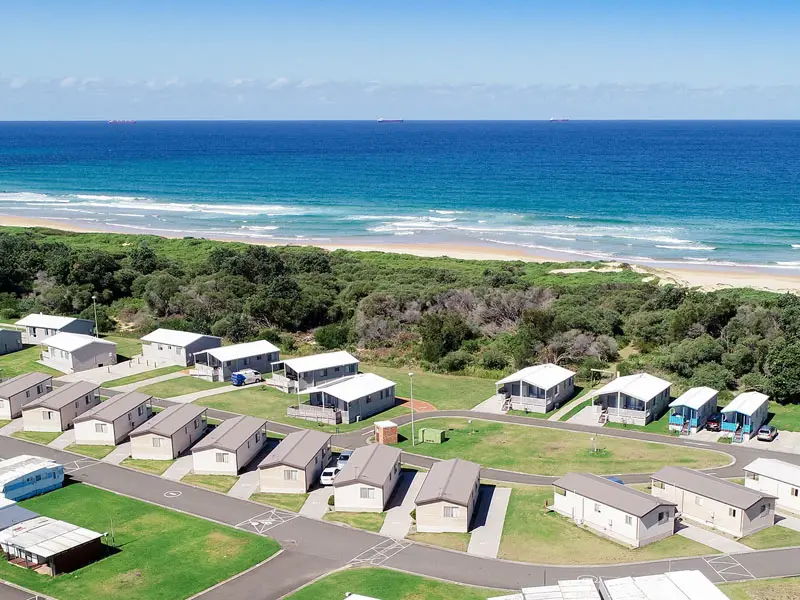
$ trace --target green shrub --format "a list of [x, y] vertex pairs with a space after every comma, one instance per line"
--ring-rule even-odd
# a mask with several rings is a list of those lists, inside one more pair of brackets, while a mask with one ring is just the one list
[[328, 506], [330, 507], [334, 507], [335, 505], [335, 499], [334, 495], [330, 495], [327, 501]]
[[442, 369], [448, 372], [453, 372], [462, 371], [469, 365], [472, 360], [472, 356], [467, 352], [460, 350], [451, 352], [439, 361], [439, 364]]

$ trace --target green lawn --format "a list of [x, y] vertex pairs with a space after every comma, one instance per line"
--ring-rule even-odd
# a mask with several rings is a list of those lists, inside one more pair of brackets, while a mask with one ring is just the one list
[[553, 512], [549, 512], [543, 507], [546, 501], [552, 504], [553, 492], [551, 487], [519, 487], [512, 490], [500, 545], [499, 558], [528, 562], [555, 564], [592, 564], [636, 562], [674, 557], [718, 554], [713, 549], [678, 535], [670, 537], [637, 549], [629, 548], [595, 534], [590, 530], [575, 525], [572, 521]]
[[173, 460], [158, 460], [140, 459], [126, 458], [121, 463], [121, 465], [152, 474], [159, 475], [163, 474], [175, 461]]
[[744, 537], [738, 541], [754, 549], [780, 548], [781, 547], [800, 546], [800, 532], [799, 532], [777, 525], [767, 528], [755, 533]]
[[102, 336], [105, 340], [111, 341], [117, 344], [117, 351], [118, 361], [127, 360], [142, 353], [142, 346], [141, 341], [137, 338], [111, 334]]
[[146, 380], [152, 378], [180, 371], [186, 368], [178, 365], [173, 365], [159, 368], [148, 371], [127, 376], [112, 380], [104, 383], [103, 386], [107, 388], [131, 384]]
[[55, 577], [37, 574], [0, 560], [0, 578], [61, 600], [115, 600], [119, 598], [130, 600], [177, 600], [189, 597], [262, 561], [279, 550], [278, 544], [269, 538], [257, 536], [81, 484], [74, 484], [19, 503], [24, 507], [41, 514], [101, 532], [114, 531], [118, 552], [75, 572]]
[[[679, 465], [691, 468], [708, 468], [728, 464], [730, 459], [725, 455], [711, 451], [598, 435], [594, 443], [598, 451], [592, 452], [592, 436], [588, 434], [537, 427], [489, 422], [473, 419], [470, 425], [466, 419], [427, 419], [423, 422], [425, 427], [447, 430], [448, 440], [441, 444], [417, 444], [413, 448], [408, 438], [396, 445], [403, 450], [442, 459], [461, 458], [472, 460], [488, 467], [545, 475], [562, 475], [570, 471], [589, 472], [601, 474], [653, 472], [666, 465]], [[400, 434], [409, 438], [410, 425], [400, 427]]]
[[249, 499], [256, 502], [278, 508], [284, 509], [293, 512], [299, 512], [302, 507], [308, 498], [308, 494], [288, 494], [262, 493], [258, 492], [251, 495]]
[[68, 451], [74, 452], [83, 455], [98, 459], [102, 459], [115, 449], [115, 446], [101, 445], [86, 445], [72, 444], [64, 448]]
[[415, 533], [407, 535], [407, 539], [423, 543], [466, 552], [470, 541], [471, 534], [467, 533], [459, 533], [448, 532], [444, 533]]
[[380, 513], [360, 512], [337, 512], [329, 512], [324, 515], [324, 520], [343, 523], [351, 526], [357, 528], [375, 532], [379, 532], [382, 526], [386, 516], [385, 512]]
[[732, 600], [795, 600], [800, 597], [800, 577], [792, 577], [767, 580], [754, 580], [737, 583], [721, 584], [717, 586]]
[[1, 428], [10, 423], [12, 421], [8, 420], [0, 419], [0, 428]]
[[771, 416], [769, 423], [781, 430], [800, 432], [800, 405], [796, 404], [782, 405], [770, 400], [769, 407], [769, 412]]
[[227, 493], [238, 480], [238, 476], [222, 475], [204, 475], [188, 474], [182, 478], [182, 482], [222, 493]]
[[32, 346], [16, 352], [0, 356], [0, 374], [4, 379], [16, 376], [22, 374], [36, 371], [55, 376], [63, 375], [63, 373], [52, 368], [37, 363], [41, 355], [41, 350], [39, 346]]
[[188, 376], [184, 376], [141, 387], [137, 391], [160, 398], [168, 398], [178, 396], [195, 392], [208, 390], [232, 385], [228, 382], [210, 382], [196, 377]]
[[354, 568], [333, 573], [288, 596], [286, 600], [342, 600], [347, 593], [357, 594], [387, 600], [484, 600], [489, 597], [501, 595], [503, 591], [479, 588], [430, 579], [387, 569], [373, 568]]
[[669, 430], [669, 409], [657, 420], [652, 421], [645, 426], [641, 426], [629, 424], [615, 423], [610, 421], [606, 423], [606, 427], [621, 429], [626, 429], [651, 433], [670, 435], [674, 435]]
[[45, 432], [23, 431], [18, 431], [13, 433], [12, 432], [12, 437], [44, 445], [47, 445], [62, 434], [62, 432]]
[[396, 382], [395, 392], [398, 397], [408, 398], [410, 393], [409, 371], [414, 371], [413, 384], [414, 398], [431, 403], [439, 410], [454, 409], [470, 409], [492, 396], [496, 393], [495, 382], [489, 379], [474, 377], [440, 374], [425, 372], [418, 369], [398, 368], [367, 364], [361, 364], [359, 369], [365, 372], [372, 372]]

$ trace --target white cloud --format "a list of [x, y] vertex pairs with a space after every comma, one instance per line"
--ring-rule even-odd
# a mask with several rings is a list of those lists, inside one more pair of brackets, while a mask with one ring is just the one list
[[59, 86], [63, 88], [68, 88], [73, 87], [80, 81], [75, 77], [72, 76], [61, 79]]
[[13, 77], [9, 82], [9, 88], [13, 90], [23, 88], [27, 83], [27, 79], [20, 77]]
[[285, 87], [290, 84], [290, 80], [283, 77], [279, 77], [270, 82], [267, 86], [268, 89], [276, 90], [281, 89]]

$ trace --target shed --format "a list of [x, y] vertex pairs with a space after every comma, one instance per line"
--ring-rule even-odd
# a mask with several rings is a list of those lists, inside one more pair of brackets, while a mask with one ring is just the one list
[[221, 337], [189, 332], [160, 328], [142, 337], [142, 356], [147, 359], [153, 360], [155, 364], [174, 364], [184, 366], [190, 366], [194, 364], [195, 354], [211, 348], [221, 347]]
[[28, 455], [19, 455], [15, 457], [0, 461], [0, 495], [9, 500], [18, 501], [48, 492], [63, 486], [64, 472], [63, 466], [50, 459]]
[[474, 511], [478, 500], [480, 480], [480, 465], [461, 459], [451, 459], [434, 463], [426, 476], [415, 500], [417, 531], [430, 533], [453, 532], [468, 533]]
[[132, 431], [152, 416], [152, 396], [136, 391], [115, 396], [103, 402], [74, 419], [76, 443], [90, 445], [116, 445], [125, 440]]
[[774, 519], [775, 497], [702, 472], [668, 465], [652, 475], [652, 496], [676, 503], [682, 517], [719, 530], [735, 537], [742, 537], [773, 525]]
[[695, 433], [704, 427], [708, 417], [716, 413], [717, 405], [718, 391], [708, 387], [695, 387], [689, 389], [668, 405], [672, 410], [669, 420], [669, 429], [679, 431], [683, 434]]
[[545, 363], [524, 368], [496, 382], [498, 393], [502, 393], [513, 410], [524, 410], [530, 412], [545, 413], [555, 409], [574, 395], [574, 381], [575, 373], [561, 366], [550, 363]]
[[286, 392], [297, 392], [345, 377], [351, 377], [357, 374], [359, 362], [357, 358], [344, 351], [337, 351], [290, 359], [283, 361], [284, 375], [273, 375], [274, 382]]
[[250, 416], [243, 415], [224, 420], [192, 448], [193, 472], [197, 474], [216, 474], [235, 475], [255, 458], [267, 444], [266, 420]]
[[78, 381], [61, 386], [22, 407], [23, 428], [27, 431], [55, 432], [64, 431], [73, 426], [74, 419], [85, 412], [100, 404], [99, 385], [95, 383], [84, 381]]
[[0, 547], [14, 564], [35, 569], [37, 572], [53, 576], [58, 574], [75, 570], [101, 557], [103, 553], [102, 534], [72, 524], [42, 516], [39, 516], [6, 529], [0, 532]]
[[64, 316], [50, 315], [39, 313], [29, 315], [17, 321], [15, 325], [25, 328], [22, 337], [23, 344], [38, 344], [59, 333], [64, 332], [89, 335], [95, 334], [95, 321]]
[[0, 328], [0, 355], [4, 355], [23, 349], [22, 336], [20, 331], [9, 329]]
[[335, 510], [342, 512], [383, 512], [392, 493], [396, 487], [400, 477], [400, 449], [379, 444], [358, 447], [353, 453], [345, 466], [334, 481]]
[[116, 343], [88, 335], [64, 332], [60, 332], [44, 341], [42, 345], [41, 361], [46, 365], [65, 373], [79, 372], [99, 367], [113, 365], [117, 363]]
[[20, 416], [22, 407], [52, 390], [52, 376], [39, 372], [33, 372], [16, 376], [0, 383], [0, 419], [9, 420]]
[[260, 491], [271, 493], [306, 493], [317, 480], [331, 458], [331, 435], [319, 431], [304, 430], [293, 432], [286, 436], [259, 465]]
[[176, 458], [206, 434], [207, 429], [206, 416], [207, 408], [189, 403], [173, 405], [159, 412], [134, 430], [130, 432], [131, 448], [131, 457], [135, 459], [158, 460], [171, 460]]
[[392, 421], [387, 420], [385, 421], [376, 421], [374, 425], [375, 442], [388, 445], [398, 443], [398, 425]]
[[754, 390], [737, 395], [722, 411], [722, 430], [733, 435], [734, 441], [739, 442], [752, 437], [757, 434], [758, 430], [768, 419], [768, 406], [769, 396]]
[[595, 411], [601, 423], [609, 421], [643, 426], [655, 419], [659, 418], [666, 409], [669, 403], [671, 383], [647, 373], [638, 373], [630, 375], [618, 377], [590, 394]]
[[777, 459], [760, 457], [745, 467], [745, 487], [776, 497], [776, 507], [800, 514], [800, 466]]
[[232, 373], [244, 369], [251, 369], [264, 373], [271, 372], [273, 365], [279, 361], [279, 348], [264, 339], [251, 342], [213, 348], [196, 353], [194, 359], [195, 370], [198, 375], [211, 381], [229, 381]]
[[553, 510], [572, 519], [577, 525], [584, 525], [616, 541], [635, 547], [639, 547], [673, 535], [677, 504], [669, 500], [655, 497], [635, 489], [596, 475], [584, 473], [569, 473], [554, 482], [554, 497]]

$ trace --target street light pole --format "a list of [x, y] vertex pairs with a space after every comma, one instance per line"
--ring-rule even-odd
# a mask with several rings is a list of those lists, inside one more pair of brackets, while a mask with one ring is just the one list
[[95, 330], [95, 337], [99, 337], [97, 314], [97, 310], [96, 303], [97, 296], [93, 294], [92, 296], [94, 312]]
[[414, 411], [413, 388], [413, 379], [414, 373], [409, 371], [410, 385], [410, 393], [411, 415], [411, 424], [412, 442], [412, 446], [416, 446], [416, 440], [414, 420]]

